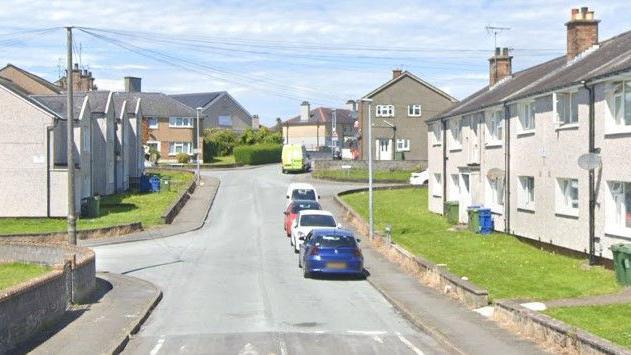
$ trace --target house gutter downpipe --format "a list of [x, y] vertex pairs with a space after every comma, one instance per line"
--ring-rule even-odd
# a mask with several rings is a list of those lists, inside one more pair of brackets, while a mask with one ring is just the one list
[[511, 171], [510, 166], [510, 137], [511, 132], [510, 129], [510, 106], [506, 103], [504, 103], [504, 116], [505, 128], [504, 132], [505, 136], [505, 182], [504, 186], [505, 190], [505, 210], [504, 214], [505, 224], [505, 233], [510, 235], [510, 215], [511, 207], [510, 200], [511, 202], [510, 185], [510, 176]]
[[[595, 245], [596, 241], [595, 232], [595, 178], [594, 169], [590, 169], [588, 172], [589, 180], [588, 184], [589, 186], [589, 258], [589, 265], [596, 265]], [[588, 86], [586, 81], [582, 81], [583, 87], [588, 91], [589, 103], [589, 115], [588, 138], [588, 151], [593, 154], [599, 152], [595, 147], [595, 128], [594, 105], [595, 98], [594, 95], [594, 86]]]
[[75, 205], [74, 158], [73, 154], [74, 148], [74, 132], [73, 101], [72, 56], [72, 27], [66, 27], [67, 33], [67, 71], [66, 75], [67, 89], [67, 165], [67, 224], [68, 244], [77, 245], [76, 226]]

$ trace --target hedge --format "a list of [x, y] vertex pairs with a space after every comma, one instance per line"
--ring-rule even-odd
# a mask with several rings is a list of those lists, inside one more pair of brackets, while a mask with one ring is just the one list
[[254, 145], [250, 145], [238, 146], [234, 148], [234, 155], [236, 163], [240, 164], [253, 165], [280, 162], [282, 154], [282, 145], [270, 144], [258, 144]]

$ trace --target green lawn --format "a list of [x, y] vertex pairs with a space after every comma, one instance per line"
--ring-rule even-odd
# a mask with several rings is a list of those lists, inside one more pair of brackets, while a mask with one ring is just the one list
[[[313, 173], [313, 177], [341, 180], [347, 180], [368, 181], [368, 171], [365, 169], [350, 169], [346, 170], [327, 170], [317, 171]], [[377, 182], [382, 181], [389, 181], [408, 182], [412, 172], [418, 172], [415, 170], [399, 170], [393, 171], [382, 170], [378, 171], [374, 171], [373, 179]]]
[[[132, 192], [102, 197], [101, 202], [101, 215], [97, 218], [80, 218], [77, 223], [78, 229], [82, 230], [87, 229], [101, 228], [111, 226], [136, 222], [142, 222], [144, 228], [148, 228], [162, 223], [161, 216], [165, 210], [191, 182], [193, 175], [187, 172], [169, 171], [162, 171], [152, 174], [171, 177], [172, 184], [170, 191], [163, 190], [159, 193], [144, 193]], [[0, 218], [0, 235], [6, 235], [26, 233], [40, 233], [66, 231], [66, 220], [62, 218]]]
[[[511, 298], [543, 300], [612, 293], [620, 290], [611, 271], [598, 267], [587, 269], [583, 266], [584, 260], [559, 255], [541, 250], [524, 243], [513, 237], [498, 233], [486, 237], [467, 231], [450, 231], [450, 226], [443, 217], [429, 212], [427, 208], [427, 189], [404, 189], [402, 190], [379, 190], [375, 192], [375, 219], [376, 227], [379, 231], [387, 224], [391, 224], [393, 229], [393, 239], [408, 250], [434, 262], [447, 264], [448, 269], [458, 275], [467, 277], [475, 284], [487, 288], [492, 298]], [[369, 194], [365, 192], [343, 196], [342, 198], [366, 219]]]
[[42, 275], [51, 270], [49, 267], [35, 264], [15, 263], [0, 263], [0, 290], [7, 288], [25, 281]]
[[588, 331], [623, 346], [631, 348], [631, 322], [628, 321], [631, 319], [631, 304], [618, 304], [616, 305], [590, 306], [576, 307], [565, 307], [546, 310], [544, 313], [563, 321], [569, 324]]

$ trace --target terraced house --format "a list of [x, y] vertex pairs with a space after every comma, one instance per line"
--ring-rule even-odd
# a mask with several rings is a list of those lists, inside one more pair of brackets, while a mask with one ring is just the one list
[[492, 209], [496, 230], [575, 251], [611, 258], [610, 245], [631, 240], [631, 165], [628, 160], [631, 143], [631, 31], [603, 41], [598, 40], [599, 20], [594, 19], [594, 12], [585, 7], [571, 10], [571, 19], [565, 24], [567, 31], [567, 50], [566, 55], [512, 74], [512, 57], [506, 48], [498, 48], [490, 60], [489, 84], [451, 109], [428, 120], [430, 191], [428, 204], [431, 211], [442, 214], [444, 201], [459, 201], [460, 223], [468, 222], [466, 208], [471, 205], [481, 204]]

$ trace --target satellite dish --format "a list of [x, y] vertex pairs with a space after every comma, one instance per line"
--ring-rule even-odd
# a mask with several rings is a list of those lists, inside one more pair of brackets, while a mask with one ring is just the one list
[[505, 171], [501, 169], [497, 168], [493, 168], [487, 171], [487, 177], [492, 180], [494, 180], [503, 179], [505, 175]]
[[581, 155], [578, 159], [578, 163], [579, 167], [585, 170], [593, 170], [600, 167], [602, 163], [601, 158], [599, 154], [591, 153]]

